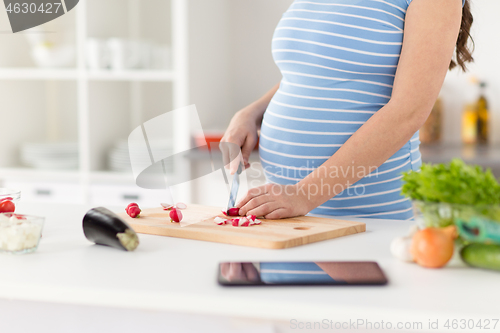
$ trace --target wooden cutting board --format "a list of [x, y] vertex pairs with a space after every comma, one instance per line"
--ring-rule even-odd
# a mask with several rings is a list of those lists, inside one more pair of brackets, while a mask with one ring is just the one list
[[273, 249], [283, 249], [362, 232], [366, 231], [366, 224], [336, 219], [305, 216], [278, 220], [271, 220], [261, 219], [262, 224], [248, 227], [234, 227], [230, 225], [216, 225], [213, 221], [214, 217], [219, 216], [223, 217], [220, 208], [190, 204], [187, 209], [182, 211], [183, 219], [181, 224], [170, 222], [169, 212], [159, 208], [144, 209], [141, 213], [140, 218], [131, 218], [125, 213], [118, 214], [138, 233], [175, 237], [255, 247]]

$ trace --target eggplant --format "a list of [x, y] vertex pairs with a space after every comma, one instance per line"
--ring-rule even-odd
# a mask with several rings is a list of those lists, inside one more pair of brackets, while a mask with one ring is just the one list
[[103, 207], [90, 209], [83, 218], [83, 230], [86, 238], [90, 241], [100, 245], [104, 245], [128, 251], [132, 251], [136, 249], [139, 244], [139, 240], [137, 235], [133, 229], [122, 219], [118, 215]]

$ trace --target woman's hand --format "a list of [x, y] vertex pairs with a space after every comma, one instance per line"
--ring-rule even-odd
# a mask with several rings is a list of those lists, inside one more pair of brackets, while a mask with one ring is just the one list
[[[247, 169], [250, 166], [249, 161], [250, 154], [257, 144], [258, 136], [257, 132], [260, 127], [264, 113], [274, 95], [279, 87], [278, 83], [262, 97], [248, 106], [239, 111], [232, 119], [229, 126], [221, 140], [220, 150], [222, 151], [224, 164], [227, 168], [229, 163], [230, 174], [234, 174], [242, 161]], [[242, 156], [238, 157], [241, 149]]]
[[[249, 158], [258, 141], [259, 113], [251, 106], [249, 106], [236, 113], [232, 119], [229, 126], [221, 140], [220, 148], [223, 154], [224, 162], [225, 165], [229, 164], [230, 173], [233, 174], [237, 171], [238, 167], [241, 162], [241, 157], [246, 168], [250, 167]], [[242, 156], [238, 157], [241, 148]]]
[[229, 281], [232, 282], [234, 281], [239, 282], [255, 282], [260, 281], [260, 277], [259, 273], [252, 263], [221, 263], [221, 275]]
[[236, 206], [239, 208], [240, 215], [244, 216], [251, 215], [262, 216], [267, 219], [278, 219], [305, 215], [310, 211], [309, 207], [309, 202], [306, 191], [298, 184], [292, 185], [267, 184], [262, 186], [251, 189], [247, 194]]

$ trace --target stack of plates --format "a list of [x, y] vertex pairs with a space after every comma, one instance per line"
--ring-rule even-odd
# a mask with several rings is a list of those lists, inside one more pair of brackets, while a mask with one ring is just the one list
[[[133, 156], [130, 156], [128, 142], [122, 141], [116, 144], [110, 151], [108, 155], [108, 164], [110, 170], [120, 172], [132, 172], [131, 163], [131, 158], [139, 161], [143, 164], [151, 164], [151, 159], [148, 151], [143, 148], [142, 146], [137, 149], [132, 149]], [[155, 147], [155, 156], [170, 156], [173, 152], [171, 141], [166, 140], [161, 142], [156, 142], [150, 146]], [[169, 172], [173, 171], [170, 163], [167, 167]]]
[[40, 169], [64, 170], [73, 169], [77, 169], [79, 166], [79, 158], [78, 143], [26, 143], [21, 146], [21, 160], [24, 165]]

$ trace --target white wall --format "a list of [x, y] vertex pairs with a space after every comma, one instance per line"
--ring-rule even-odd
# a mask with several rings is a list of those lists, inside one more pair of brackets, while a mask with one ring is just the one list
[[191, 102], [197, 105], [201, 118], [202, 124], [205, 129], [223, 129], [227, 126], [232, 115], [237, 111], [262, 95], [280, 80], [280, 74], [272, 59], [271, 50], [271, 41], [274, 30], [281, 16], [293, 1], [288, 0], [190, 0], [190, 67]]
[[249, 104], [269, 90], [280, 81], [281, 75], [272, 58], [271, 45], [273, 33], [282, 15], [293, 1], [289, 0], [230, 0], [231, 48], [231, 85], [233, 89], [233, 107], [235, 111]]
[[196, 104], [202, 125], [206, 129], [220, 127], [220, 119], [228, 119], [232, 100], [230, 81], [230, 69], [229, 65], [231, 56], [229, 37], [230, 26], [229, 21], [229, 0], [191, 0], [189, 8], [189, 36], [190, 92], [191, 102]]

